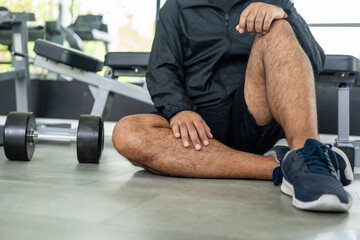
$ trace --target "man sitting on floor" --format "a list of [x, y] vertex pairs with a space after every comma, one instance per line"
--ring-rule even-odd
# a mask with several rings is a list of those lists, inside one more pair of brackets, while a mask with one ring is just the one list
[[[305, 22], [289, 0], [274, 0], [255, 2], [248, 0], [167, 0], [161, 11], [148, 68], [147, 82], [157, 113], [129, 116], [120, 120], [114, 129], [113, 142], [117, 150], [133, 164], [157, 174], [172, 176], [204, 178], [223, 178], [272, 179], [277, 186], [284, 179], [280, 190], [293, 197], [293, 205], [299, 209], [325, 211], [345, 211], [351, 206], [343, 186], [350, 184], [353, 176], [348, 159], [340, 150], [319, 142], [318, 133], [314, 78], [322, 69], [324, 61], [324, 52], [314, 38]], [[277, 141], [286, 136], [287, 143], [274, 145]]]

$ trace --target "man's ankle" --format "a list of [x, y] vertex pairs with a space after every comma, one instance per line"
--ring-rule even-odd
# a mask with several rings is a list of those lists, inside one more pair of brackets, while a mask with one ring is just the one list
[[304, 137], [297, 137], [292, 139], [288, 139], [289, 147], [291, 150], [294, 149], [298, 149], [303, 148], [305, 143], [307, 139], [314, 139], [318, 141], [319, 141], [319, 137], [317, 136], [308, 136]]

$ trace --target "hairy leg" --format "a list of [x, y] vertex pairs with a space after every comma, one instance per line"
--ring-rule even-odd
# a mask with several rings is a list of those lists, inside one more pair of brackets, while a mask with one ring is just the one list
[[133, 164], [144, 168], [154, 173], [164, 175], [186, 177], [213, 178], [238, 178], [261, 179], [272, 180], [272, 170], [278, 166], [273, 157], [266, 157], [238, 151], [232, 149], [215, 140], [210, 139], [210, 144], [197, 151], [192, 146], [188, 148], [184, 148], [182, 144], [182, 140], [174, 137], [171, 129], [167, 120], [157, 115], [149, 114], [144, 114], [126, 117], [120, 120], [115, 127], [113, 134], [113, 143], [118, 152], [127, 158]]
[[290, 148], [302, 148], [307, 138], [318, 139], [317, 117], [314, 78], [313, 70], [308, 58], [298, 42], [294, 33], [288, 22], [284, 20], [280, 20], [273, 23], [269, 33], [264, 36], [257, 36], [254, 42], [248, 65], [245, 83], [245, 98], [250, 112], [254, 117], [259, 125], [264, 125], [274, 118], [284, 129]]

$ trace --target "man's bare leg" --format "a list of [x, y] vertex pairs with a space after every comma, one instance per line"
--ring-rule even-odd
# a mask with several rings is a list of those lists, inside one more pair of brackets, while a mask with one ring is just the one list
[[257, 36], [255, 40], [248, 65], [245, 86], [245, 98], [250, 112], [254, 117], [259, 125], [264, 125], [274, 117], [284, 129], [290, 148], [302, 148], [307, 138], [318, 139], [317, 117], [314, 76], [311, 64], [308, 58], [298, 42], [294, 33], [289, 23], [284, 20], [274, 21], [269, 33], [264, 36]]
[[184, 148], [181, 139], [176, 139], [173, 135], [172, 131], [167, 120], [157, 115], [149, 114], [143, 114], [126, 117], [119, 121], [114, 130], [113, 135], [113, 143], [117, 150], [131, 162], [136, 165], [158, 174], [174, 176], [208, 178], [242, 178], [263, 179], [272, 180], [272, 170], [278, 165], [272, 157], [266, 157], [234, 150], [213, 139], [209, 139], [209, 145], [202, 147], [201, 151], [196, 151], [192, 145], [188, 148]]
[[[300, 46], [289, 24], [285, 21], [276, 21], [266, 36], [256, 38], [253, 47], [248, 65], [245, 88], [245, 98], [250, 111], [259, 125], [265, 125], [274, 117], [284, 128], [291, 147], [301, 147], [307, 138], [317, 138], [317, 125], [313, 75], [310, 63]], [[184, 148], [180, 139], [176, 139], [173, 135], [168, 122], [163, 118], [156, 115], [147, 114], [127, 117], [119, 121], [114, 130], [113, 137], [114, 145], [119, 152], [135, 165], [145, 168], [155, 173], [174, 176], [212, 178], [240, 178], [271, 179], [273, 169], [278, 166], [273, 157], [266, 157], [242, 152], [231, 149], [215, 140], [210, 140], [209, 146], [203, 147], [201, 151], [195, 151], [193, 147]]]

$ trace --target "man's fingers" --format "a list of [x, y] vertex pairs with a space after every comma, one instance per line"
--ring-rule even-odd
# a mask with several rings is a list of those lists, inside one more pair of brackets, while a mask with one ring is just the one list
[[183, 142], [183, 146], [187, 148], [188, 147], [190, 146], [189, 142], [189, 138], [188, 131], [187, 127], [185, 123], [181, 123], [183, 124], [180, 124], [180, 129], [181, 137]]
[[282, 19], [288, 17], [285, 11], [281, 8], [277, 6], [269, 4], [263, 3], [252, 3], [244, 10], [240, 17], [239, 23], [236, 27], [236, 30], [241, 33], [244, 33], [245, 29], [251, 34], [255, 32], [258, 34], [264, 35], [270, 31], [271, 24], [274, 19]]
[[211, 139], [213, 138], [213, 135], [211, 134], [211, 130], [209, 126], [208, 126], [204, 120], [202, 120], [202, 124], [205, 130], [207, 137]]
[[200, 141], [198, 137], [198, 133], [193, 123], [189, 123], [188, 125], [187, 123], [187, 127], [190, 137], [190, 138], [196, 150], [200, 150], [201, 148], [201, 146]]
[[271, 25], [271, 24], [273, 20], [272, 14], [266, 14], [264, 21], [263, 28], [263, 35], [264, 35], [269, 32]]
[[181, 136], [179, 126], [178, 124], [173, 124], [171, 127], [175, 138], [180, 138]]
[[209, 143], [206, 133], [206, 132], [202, 123], [201, 122], [201, 121], [197, 122], [194, 122], [195, 127], [202, 142], [206, 147]]
[[265, 16], [263, 12], [259, 11], [257, 14], [255, 21], [255, 30], [257, 34], [262, 34], [263, 32], [263, 25]]
[[246, 23], [246, 27], [247, 31], [251, 34], [253, 34], [255, 26], [255, 21], [257, 14], [257, 12], [253, 11], [251, 11], [247, 18]]
[[180, 112], [173, 116], [170, 122], [170, 128], [172, 129], [173, 135], [177, 138], [181, 137], [184, 147], [189, 148], [191, 143], [196, 150], [201, 150], [202, 144], [206, 146], [209, 144], [209, 138], [213, 138], [212, 133], [211, 135], [210, 129], [202, 118], [198, 113], [191, 111], [185, 111]]
[[247, 9], [244, 10], [240, 17], [239, 23], [236, 28], [236, 30], [240, 32], [240, 33], [244, 33], [244, 32], [246, 28], [246, 22], [248, 15], [250, 12], [247, 7]]

